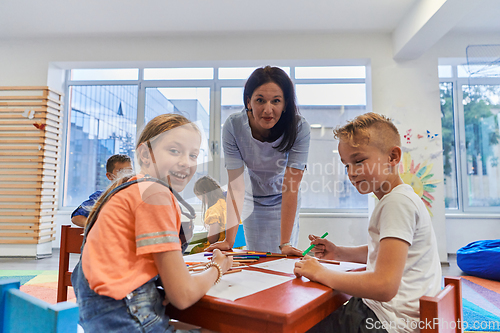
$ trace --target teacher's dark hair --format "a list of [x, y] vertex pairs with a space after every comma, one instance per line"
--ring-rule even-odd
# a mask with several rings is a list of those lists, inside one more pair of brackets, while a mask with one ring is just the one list
[[285, 111], [271, 131], [268, 141], [272, 142], [278, 139], [283, 133], [283, 139], [278, 146], [272, 147], [281, 152], [290, 151], [297, 137], [299, 117], [299, 113], [296, 104], [294, 87], [292, 82], [288, 75], [281, 69], [277, 67], [266, 66], [255, 70], [250, 76], [245, 84], [243, 98], [245, 108], [247, 108], [248, 103], [255, 89], [267, 83], [272, 82], [278, 85], [283, 91], [285, 103]]

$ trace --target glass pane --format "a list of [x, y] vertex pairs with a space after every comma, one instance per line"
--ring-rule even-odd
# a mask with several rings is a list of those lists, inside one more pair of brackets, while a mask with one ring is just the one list
[[145, 68], [144, 71], [144, 79], [147, 80], [212, 80], [214, 76], [214, 68]]
[[366, 105], [366, 88], [365, 84], [296, 84], [296, 90], [297, 98], [299, 104], [313, 106], [330, 105], [345, 106], [349, 105], [356, 106]]
[[366, 78], [366, 71], [365, 66], [322, 66], [320, 67], [296, 67], [295, 72], [295, 78], [298, 79], [362, 79]]
[[458, 77], [500, 77], [500, 67], [497, 60], [497, 63], [472, 64], [467, 65], [463, 65], [457, 66], [457, 73]]
[[219, 138], [220, 154], [221, 157], [220, 174], [221, 185], [227, 185], [228, 179], [227, 175], [227, 171], [224, 164], [224, 152], [222, 144], [222, 128], [224, 124], [227, 119], [232, 113], [240, 112], [244, 109], [243, 100], [243, 95], [244, 87], [222, 87], [221, 90], [221, 137]]
[[[354, 105], [343, 104], [346, 100], [343, 95], [333, 94], [333, 91], [338, 92], [336, 85], [302, 85], [300, 90], [297, 84], [297, 96], [300, 112], [307, 120], [311, 126], [311, 137], [307, 169], [304, 174], [301, 186], [302, 194], [302, 208], [319, 209], [368, 209], [368, 197], [358, 193], [349, 180], [337, 151], [338, 141], [333, 138], [333, 128], [350, 120], [357, 116], [366, 112], [365, 97], [365, 91], [357, 91], [357, 95], [349, 98]], [[306, 96], [315, 92], [318, 97], [325, 93], [329, 90], [331, 95], [320, 102], [314, 100], [314, 95]], [[324, 90], [320, 94], [315, 87], [322, 86]], [[302, 101], [309, 101], [311, 104], [306, 104]], [[364, 90], [364, 84], [354, 86], [361, 86]], [[360, 88], [350, 91], [352, 93]], [[326, 104], [327, 100], [331, 103]]]
[[106, 176], [106, 161], [113, 154], [127, 154], [133, 161], [135, 150], [137, 114], [137, 104], [138, 86], [133, 85], [97, 86], [70, 86], [70, 127], [68, 131], [69, 145], [67, 160], [66, 177], [63, 206], [78, 206], [97, 190], [103, 190], [110, 184]]
[[[222, 80], [223, 79], [241, 79], [246, 80], [252, 73], [255, 69], [261, 67], [259, 66], [257, 67], [225, 67], [219, 68], [218, 72], [218, 78]], [[290, 67], [283, 67], [277, 66], [287, 73], [287, 75], [290, 75]]]
[[468, 199], [469, 206], [474, 207], [500, 207], [500, 170], [499, 166], [500, 148], [499, 144], [500, 136], [499, 131], [500, 119], [498, 114], [500, 107], [500, 86], [496, 85], [462, 85], [464, 110], [466, 142]]
[[129, 69], [75, 69], [71, 70], [71, 80], [79, 81], [85, 81], [120, 80], [138, 80], [138, 69], [131, 68]]
[[196, 173], [180, 195], [190, 204], [202, 204], [194, 194], [193, 187], [195, 182], [201, 177], [208, 174], [208, 163], [212, 161], [209, 146], [210, 116], [210, 88], [206, 87], [198, 87], [200, 88], [189, 87], [185, 88], [146, 88], [146, 94], [145, 117], [145, 124], [159, 114], [172, 113], [181, 114], [198, 125], [202, 133], [202, 142], [198, 159], [198, 165]]
[[442, 128], [443, 160], [444, 165], [445, 205], [446, 208], [454, 209], [458, 209], [458, 196], [456, 167], [455, 142], [455, 127], [453, 97], [453, 83], [449, 82], [444, 83], [440, 83], [441, 114]]
[[438, 66], [438, 77], [441, 78], [451, 78], [452, 76], [452, 66], [450, 65], [440, 65], [442, 66]]

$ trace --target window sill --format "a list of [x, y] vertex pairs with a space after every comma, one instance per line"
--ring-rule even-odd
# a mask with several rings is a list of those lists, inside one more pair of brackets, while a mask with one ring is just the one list
[[368, 213], [366, 212], [301, 212], [299, 215], [300, 218], [368, 218]]
[[498, 213], [489, 213], [485, 214], [471, 213], [445, 213], [445, 218], [448, 219], [500, 219], [500, 214]]

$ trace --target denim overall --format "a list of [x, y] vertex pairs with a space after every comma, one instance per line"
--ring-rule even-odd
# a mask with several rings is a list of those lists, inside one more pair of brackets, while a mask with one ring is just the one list
[[[85, 332], [95, 333], [122, 332], [130, 333], [135, 332], [157, 333], [162, 332], [175, 332], [174, 327], [169, 324], [169, 318], [165, 312], [165, 308], [162, 304], [164, 297], [164, 292], [156, 287], [161, 282], [158, 275], [130, 293], [124, 299], [116, 300], [107, 296], [98, 295], [90, 287], [82, 269], [80, 256], [80, 260], [74, 269], [71, 278], [79, 308], [79, 323], [83, 328]], [[105, 203], [110, 196], [122, 189], [138, 182], [147, 181], [158, 182], [168, 186], [165, 182], [147, 176], [140, 179], [125, 183], [110, 192], [103, 202]], [[184, 253], [189, 243], [186, 236], [192, 228], [192, 224], [190, 220], [189, 225], [183, 224], [179, 233], [179, 237], [182, 242], [182, 252]], [[179, 201], [188, 209], [189, 213], [182, 213], [191, 219], [194, 218], [194, 211], [174, 190], [170, 188]], [[97, 218], [101, 204], [93, 220], [88, 222], [81, 250], [85, 247], [86, 238]]]

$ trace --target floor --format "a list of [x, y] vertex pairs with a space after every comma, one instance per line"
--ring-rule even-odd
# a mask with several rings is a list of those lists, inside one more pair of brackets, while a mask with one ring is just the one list
[[[52, 256], [40, 259], [18, 258], [0, 258], [0, 270], [59, 270], [59, 248], [53, 248]], [[70, 268], [73, 268], [77, 263], [79, 259], [79, 254], [70, 254]]]
[[[59, 248], [54, 248], [52, 256], [47, 258], [39, 259], [9, 258], [0, 258], [0, 270], [58, 270], [59, 260]], [[449, 264], [442, 264], [442, 276], [458, 276], [465, 275], [457, 265], [456, 258], [456, 254], [449, 254], [448, 261], [449, 259]], [[72, 254], [70, 257], [70, 268], [75, 266], [79, 259], [79, 254]]]

